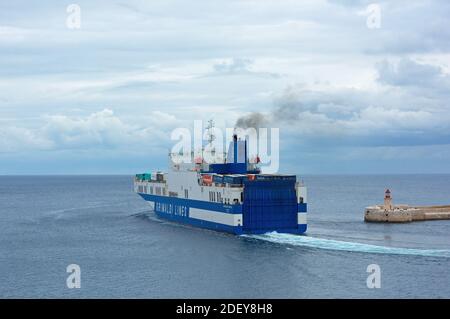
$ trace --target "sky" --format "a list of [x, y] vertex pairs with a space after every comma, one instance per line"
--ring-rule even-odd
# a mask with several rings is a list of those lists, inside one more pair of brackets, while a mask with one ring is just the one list
[[[397, 0], [393, 1], [337, 0], [224, 0], [76, 1], [0, 1], [0, 174], [126, 174], [167, 169], [167, 151], [177, 142], [170, 139], [174, 128], [192, 127], [194, 120], [214, 120], [218, 128], [233, 127], [238, 119], [250, 117], [257, 112], [264, 118], [267, 126], [280, 128], [280, 172], [302, 174], [385, 174], [450, 173], [450, 2], [443, 0]], [[70, 26], [73, 11], [67, 12], [68, 6], [74, 3], [80, 8], [79, 29]]]

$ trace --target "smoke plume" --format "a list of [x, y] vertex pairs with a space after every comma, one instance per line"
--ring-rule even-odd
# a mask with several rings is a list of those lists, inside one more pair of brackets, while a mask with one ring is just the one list
[[241, 129], [253, 128], [257, 129], [266, 125], [269, 123], [267, 116], [261, 113], [257, 112], [253, 112], [249, 114], [241, 117], [236, 121], [235, 128], [243, 128]]
[[282, 95], [275, 99], [274, 103], [274, 107], [267, 115], [259, 112], [253, 112], [247, 115], [242, 116], [236, 121], [235, 128], [243, 128], [241, 129], [253, 128], [257, 129], [261, 127], [266, 127], [272, 125], [281, 125], [281, 123], [290, 123], [299, 119], [299, 114], [303, 111], [309, 110], [309, 107], [302, 102], [298, 92], [292, 88], [287, 88]]

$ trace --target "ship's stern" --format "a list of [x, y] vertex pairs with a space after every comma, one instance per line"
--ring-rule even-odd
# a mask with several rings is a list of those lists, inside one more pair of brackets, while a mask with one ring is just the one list
[[300, 184], [296, 182], [296, 176], [270, 175], [260, 177], [253, 180], [248, 180], [244, 182], [243, 220], [243, 233], [258, 234], [276, 231], [282, 233], [290, 233], [301, 234], [306, 232], [307, 228], [306, 211], [307, 213], [306, 194], [306, 188]]

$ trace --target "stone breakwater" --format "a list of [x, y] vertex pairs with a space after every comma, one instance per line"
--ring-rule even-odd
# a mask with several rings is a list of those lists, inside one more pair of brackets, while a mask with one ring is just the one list
[[365, 222], [384, 222], [399, 223], [416, 221], [435, 220], [441, 220], [450, 219], [450, 205], [442, 206], [422, 206], [414, 207], [406, 205], [396, 205], [391, 208], [393, 209], [386, 210], [384, 205], [369, 206], [365, 210], [364, 218]]

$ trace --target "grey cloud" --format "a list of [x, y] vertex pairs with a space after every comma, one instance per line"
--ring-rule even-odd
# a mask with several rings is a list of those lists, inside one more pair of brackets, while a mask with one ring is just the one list
[[[47, 1], [35, 3], [21, 0], [0, 4], [0, 118], [14, 118], [9, 128], [0, 127], [0, 148], [12, 150], [19, 145], [28, 145], [33, 149], [120, 149], [134, 141], [150, 140], [162, 136], [170, 121], [159, 117], [160, 130], [155, 131], [146, 130], [146, 125], [131, 125], [156, 110], [169, 110], [179, 118], [218, 117], [228, 120], [245, 114], [237, 124], [243, 126], [280, 125], [292, 135], [291, 146], [307, 142], [314, 147], [340, 145], [404, 145], [443, 143], [449, 140], [449, 77], [438, 67], [405, 59], [398, 63], [382, 62], [373, 70], [373, 62], [389, 57], [396, 60], [414, 53], [416, 58], [433, 59], [432, 53], [450, 53], [450, 30], [448, 26], [450, 1], [382, 1], [382, 28], [370, 31], [366, 26], [366, 16], [361, 13], [371, 1], [358, 0], [302, 1], [259, 1], [255, 11], [255, 1], [202, 1], [191, 3], [184, 1], [128, 1], [125, 6], [113, 5], [109, 2], [76, 1], [82, 6], [82, 29], [75, 31], [65, 28], [65, 4]], [[123, 116], [103, 114], [95, 125], [85, 124], [89, 114], [97, 113], [97, 105], [109, 105], [121, 115], [127, 114], [127, 121]], [[157, 65], [164, 77], [128, 76], [144, 73], [148, 65]], [[57, 114], [65, 116], [60, 127], [56, 122], [57, 118], [42, 120], [42, 114]], [[80, 108], [85, 117], [74, 119], [68, 110], [74, 107]], [[30, 124], [31, 128], [24, 129], [24, 117], [38, 117]], [[314, 86], [316, 76], [321, 81], [329, 81], [330, 85]], [[280, 94], [283, 88], [301, 81], [306, 86], [293, 86]], [[378, 80], [368, 79], [372, 70], [378, 72]], [[448, 63], [442, 58], [434, 63]], [[213, 66], [211, 61], [222, 61]], [[110, 124], [103, 128], [102, 121]]]
[[396, 86], [410, 86], [433, 87], [446, 86], [450, 91], [450, 78], [440, 67], [427, 64], [421, 64], [409, 59], [401, 59], [397, 64], [391, 63], [386, 60], [376, 65], [378, 73], [378, 81], [384, 84]]
[[[404, 145], [450, 144], [450, 115], [447, 108], [449, 84], [448, 77], [441, 68], [431, 65], [418, 63], [405, 58], [397, 64], [392, 64], [386, 61], [377, 64], [378, 80], [384, 85], [379, 92], [357, 89], [311, 90], [301, 86], [288, 88], [274, 100], [274, 107], [267, 113], [251, 113], [239, 118], [236, 123], [248, 125], [254, 123], [267, 123], [272, 126], [282, 127], [292, 135], [307, 140], [309, 144], [326, 145], [348, 145], [369, 146]], [[428, 94], [428, 98], [423, 98], [423, 94]]]
[[382, 21], [382, 28], [371, 34], [372, 46], [365, 48], [365, 52], [371, 54], [377, 54], [390, 53], [397, 54], [420, 53], [442, 53], [450, 51], [450, 30], [448, 27], [448, 17], [450, 13], [450, 2], [437, 0], [413, 2], [407, 1], [386, 2], [382, 7], [381, 15]]

